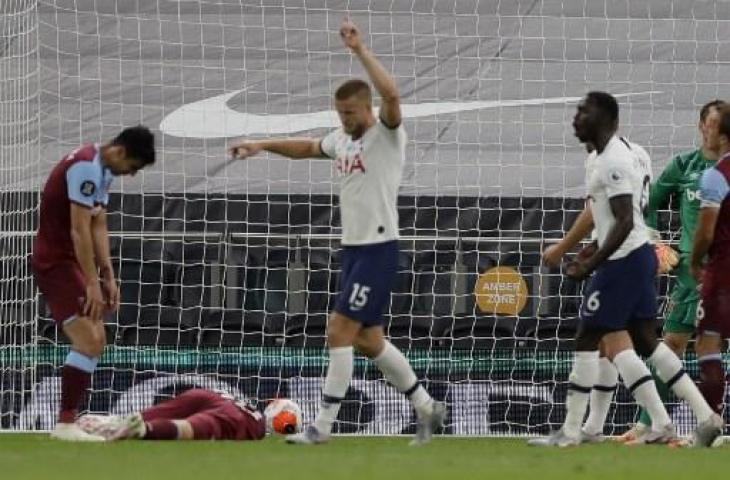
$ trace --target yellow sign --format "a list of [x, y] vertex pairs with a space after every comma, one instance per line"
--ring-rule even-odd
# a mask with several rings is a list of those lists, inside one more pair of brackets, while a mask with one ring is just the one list
[[480, 276], [475, 287], [476, 302], [480, 310], [485, 313], [512, 315], [518, 315], [526, 305], [528, 293], [527, 284], [521, 275], [515, 270], [508, 267], [499, 266], [491, 269]]

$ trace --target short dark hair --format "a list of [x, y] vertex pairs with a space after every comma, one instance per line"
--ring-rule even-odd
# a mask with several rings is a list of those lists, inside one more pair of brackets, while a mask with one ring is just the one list
[[335, 100], [345, 100], [357, 95], [361, 95], [366, 96], [369, 101], [372, 101], [372, 94], [371, 89], [368, 83], [360, 79], [352, 79], [345, 82], [335, 91]]
[[726, 136], [730, 141], [730, 104], [723, 104], [717, 107], [719, 109], [721, 117], [718, 130], [720, 134]]
[[607, 115], [608, 119], [613, 122], [617, 122], [619, 117], [619, 106], [614, 96], [606, 92], [600, 91], [592, 91], [587, 93], [586, 99], [598, 107], [603, 113]]
[[146, 127], [142, 125], [126, 128], [113, 139], [111, 144], [114, 145], [124, 146], [127, 156], [140, 161], [143, 167], [155, 163], [155, 157], [154, 134]]
[[715, 108], [719, 109], [726, 104], [723, 100], [715, 99], [705, 104], [701, 107], [700, 114], [700, 121], [703, 123], [709, 114], [711, 109]]

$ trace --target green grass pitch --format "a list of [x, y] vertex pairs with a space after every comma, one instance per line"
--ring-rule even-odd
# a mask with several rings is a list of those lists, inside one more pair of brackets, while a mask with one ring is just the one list
[[612, 444], [593, 445], [568, 449], [539, 449], [527, 447], [523, 439], [437, 438], [430, 445], [419, 448], [408, 447], [408, 438], [342, 437], [326, 445], [307, 447], [285, 445], [280, 437], [258, 442], [153, 442], [131, 441], [108, 444], [72, 444], [53, 441], [43, 435], [27, 434], [0, 435], [0, 479], [144, 480], [173, 479], [219, 480], [224, 479], [347, 479], [469, 479], [474, 478], [515, 479], [571, 479], [575, 478], [606, 479], [723, 479], [730, 468], [729, 448], [709, 449], [672, 449], [658, 446], [628, 447]]

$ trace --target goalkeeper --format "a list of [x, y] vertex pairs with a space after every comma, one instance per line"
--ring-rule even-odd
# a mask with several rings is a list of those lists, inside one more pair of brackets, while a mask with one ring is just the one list
[[[681, 358], [696, 329], [696, 315], [699, 299], [697, 284], [690, 272], [690, 258], [697, 221], [700, 209], [699, 183], [705, 170], [715, 164], [719, 154], [708, 147], [708, 133], [720, 118], [720, 108], [725, 103], [717, 99], [704, 105], [700, 112], [699, 129], [702, 136], [702, 144], [701, 148], [675, 156], [651, 187], [647, 216], [647, 226], [657, 229], [657, 210], [666, 204], [672, 195], [679, 199], [679, 206], [681, 229], [679, 248], [679, 263], [674, 271], [676, 275], [676, 281], [666, 308], [663, 341]], [[617, 440], [623, 443], [635, 441], [651, 424], [651, 419], [646, 410], [642, 409], [638, 423]], [[670, 389], [655, 374], [654, 376], [661, 399], [666, 403], [669, 396]], [[660, 263], [672, 264], [672, 253], [667, 251], [658, 251]]]

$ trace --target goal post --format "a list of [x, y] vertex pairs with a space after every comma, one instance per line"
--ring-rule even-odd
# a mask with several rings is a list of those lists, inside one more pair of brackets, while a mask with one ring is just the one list
[[[36, 222], [39, 192], [52, 165], [83, 142], [108, 140], [126, 126], [142, 123], [156, 131], [158, 162], [134, 177], [115, 180], [109, 212], [114, 267], [121, 283], [122, 307], [105, 321], [108, 345], [93, 379], [88, 411], [124, 414], [142, 408], [192, 385], [226, 389], [258, 401], [286, 395], [301, 403], [306, 422], [314, 417], [326, 366], [325, 327], [337, 293], [340, 270], [338, 184], [329, 159], [290, 161], [264, 154], [240, 163], [226, 159], [226, 145], [233, 137], [321, 136], [338, 125], [331, 94], [343, 80], [365, 74], [338, 38], [339, 21], [348, 13], [361, 26], [372, 49], [398, 82], [409, 141], [399, 202], [401, 256], [387, 316], [390, 340], [405, 352], [429, 392], [449, 405], [447, 433], [457, 435], [530, 435], [546, 433], [561, 423], [582, 286], [540, 263], [540, 250], [564, 233], [583, 206], [586, 152], [573, 137], [571, 122], [578, 99], [592, 89], [615, 93], [620, 103], [621, 133], [649, 150], [657, 174], [675, 153], [695, 148], [699, 106], [727, 92], [730, 69], [725, 49], [727, 13], [708, 2], [581, 0], [510, 2], [493, 0], [381, 1], [228, 0], [119, 2], [115, 0], [7, 0], [0, 5], [0, 173], [2, 233], [0, 308], [13, 313], [0, 319], [0, 389], [2, 430], [46, 430], [55, 423], [62, 363], [69, 346], [38, 301], [26, 263]], [[340, 433], [395, 435], [415, 431], [414, 416], [407, 403], [364, 358], [357, 357], [353, 382], [335, 429]], [[606, 434], [622, 433], [634, 420], [636, 409], [626, 390], [620, 389], [608, 418]], [[672, 404], [672, 415], [684, 433], [693, 426], [685, 407]], [[675, 213], [662, 212], [663, 235], [674, 240]], [[686, 368], [695, 375], [698, 366], [690, 353]], [[665, 296], [669, 279], [659, 282]]]

